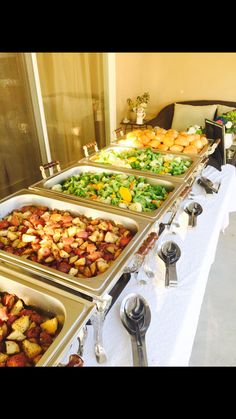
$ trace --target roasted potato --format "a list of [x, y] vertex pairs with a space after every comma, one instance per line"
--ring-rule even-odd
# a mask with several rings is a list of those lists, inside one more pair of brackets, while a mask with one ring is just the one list
[[7, 355], [12, 355], [16, 353], [19, 353], [20, 352], [20, 348], [18, 344], [16, 342], [12, 341], [6, 341], [6, 351]]
[[42, 350], [41, 346], [36, 343], [33, 343], [26, 339], [27, 340], [24, 340], [22, 344], [23, 350], [27, 357], [30, 359], [34, 358], [42, 352]]
[[11, 340], [22, 341], [27, 337], [21, 332], [22, 331], [16, 330], [14, 331], [7, 336], [7, 339]]
[[30, 324], [30, 320], [29, 316], [23, 316], [15, 320], [15, 321], [12, 325], [12, 329], [20, 331], [22, 333], [23, 333], [29, 328]]
[[14, 305], [11, 310], [10, 313], [10, 314], [15, 315], [19, 314], [22, 309], [24, 308], [22, 300], [19, 299]]
[[50, 335], [54, 335], [56, 333], [58, 326], [58, 321], [56, 317], [53, 318], [48, 320], [47, 320], [39, 325], [43, 330], [47, 331]]

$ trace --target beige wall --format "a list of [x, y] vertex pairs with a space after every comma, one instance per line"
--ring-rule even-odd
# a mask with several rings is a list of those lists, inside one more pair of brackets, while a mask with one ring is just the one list
[[135, 97], [149, 91], [151, 96], [147, 112], [156, 114], [159, 110], [169, 103], [177, 101], [204, 99], [216, 99], [236, 101], [236, 53], [116, 53], [117, 100], [117, 126], [127, 113], [128, 108], [126, 102], [127, 97]]

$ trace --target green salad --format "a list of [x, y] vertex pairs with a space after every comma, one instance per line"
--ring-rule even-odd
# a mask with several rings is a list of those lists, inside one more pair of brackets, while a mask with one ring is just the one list
[[140, 212], [150, 212], [155, 210], [160, 207], [163, 202], [167, 197], [169, 193], [162, 185], [151, 185], [145, 177], [137, 177], [132, 175], [124, 174], [98, 173], [85, 172], [68, 178], [60, 184], [55, 185], [51, 188], [53, 190], [77, 196], [81, 198], [91, 199], [95, 201], [113, 205], [118, 207]]
[[106, 164], [146, 171], [150, 171], [156, 174], [166, 174], [174, 176], [177, 176], [185, 173], [190, 166], [192, 162], [190, 159], [180, 157], [169, 154], [165, 155], [157, 152], [153, 152], [152, 148], [148, 148], [143, 150], [132, 149], [128, 151], [123, 151], [121, 152], [113, 150], [102, 150], [99, 154], [93, 161], [104, 164]]

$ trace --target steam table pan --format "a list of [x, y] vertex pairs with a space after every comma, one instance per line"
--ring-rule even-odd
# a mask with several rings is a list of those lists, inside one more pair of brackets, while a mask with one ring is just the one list
[[[78, 163], [46, 179], [44, 179], [30, 186], [29, 189], [34, 190], [38, 190], [42, 193], [48, 193], [52, 196], [57, 196], [63, 199], [66, 197], [75, 201], [82, 202], [84, 206], [90, 203], [96, 206], [96, 208], [100, 208], [108, 211], [113, 210], [118, 214], [128, 214], [132, 218], [136, 216], [155, 221], [163, 215], [173, 204], [173, 203], [187, 184], [182, 180], [174, 179], [170, 176], [166, 177], [162, 176], [152, 175], [148, 172], [142, 172], [130, 170], [125, 170], [111, 167], [111, 166], [96, 165], [92, 163]], [[66, 194], [62, 192], [58, 192], [50, 189], [55, 185], [62, 182], [68, 178], [77, 174], [87, 173], [85, 172], [98, 173], [102, 173], [104, 172], [112, 174], [130, 174], [137, 177], [144, 176], [151, 185], [160, 185], [166, 188], [168, 192], [171, 192], [167, 198], [159, 208], [151, 212], [138, 212], [127, 209], [123, 209], [119, 207], [88, 199], [83, 198], [70, 194]]]
[[67, 353], [74, 338], [79, 331], [86, 323], [95, 309], [95, 304], [89, 301], [67, 291], [45, 283], [40, 282], [40, 276], [37, 280], [30, 275], [25, 273], [18, 268], [14, 268], [11, 264], [0, 262], [0, 291], [14, 294], [21, 299], [26, 304], [50, 313], [57, 317], [61, 329], [53, 342], [39, 360], [36, 366], [54, 366], [58, 365], [60, 361]]
[[65, 196], [61, 197], [30, 190], [22, 189], [16, 193], [7, 197], [0, 201], [0, 219], [4, 218], [14, 210], [26, 205], [36, 205], [46, 206], [51, 210], [56, 209], [65, 211], [69, 211], [75, 216], [82, 214], [87, 217], [104, 219], [113, 221], [124, 226], [134, 232], [134, 236], [118, 257], [112, 263], [105, 272], [93, 277], [87, 278], [73, 276], [41, 264], [7, 252], [0, 249], [0, 260], [22, 267], [31, 273], [35, 273], [40, 274], [54, 284], [59, 284], [79, 292], [92, 298], [99, 298], [111, 290], [118, 280], [125, 265], [129, 263], [135, 250], [141, 243], [144, 236], [150, 228], [150, 221], [135, 214], [130, 215], [128, 212], [120, 212], [109, 206], [109, 211], [90, 203], [86, 204], [69, 199]]

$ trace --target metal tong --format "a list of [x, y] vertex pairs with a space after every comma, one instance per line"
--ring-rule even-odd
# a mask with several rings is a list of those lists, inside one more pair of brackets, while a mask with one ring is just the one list
[[[167, 223], [160, 223], [158, 228], [158, 232], [151, 232], [135, 254], [133, 261], [133, 265], [130, 267], [125, 267], [123, 272], [127, 273], [138, 272], [140, 269], [148, 252], [153, 248], [156, 242], [167, 226], [168, 229], [173, 222], [173, 221], [179, 208], [181, 200], [184, 200], [191, 190], [192, 184], [186, 186], [182, 191], [174, 203], [171, 209], [172, 213], [171, 217]], [[152, 277], [155, 275], [150, 268], [146, 266], [145, 271], [148, 277]]]
[[216, 188], [213, 183], [210, 179], [209, 179], [205, 177], [201, 176], [198, 180], [198, 184], [202, 186], [206, 191], [206, 193], [218, 193], [218, 191], [220, 187], [221, 183], [220, 182]]
[[163, 232], [165, 228], [169, 229], [171, 225], [172, 225], [178, 210], [179, 210], [181, 202], [185, 199], [190, 192], [192, 188], [192, 187], [193, 179], [191, 185], [187, 185], [183, 190], [175, 201], [172, 207], [171, 208], [172, 213], [170, 219], [165, 223], [161, 222], [159, 225], [159, 237], [162, 232]]
[[105, 319], [106, 314], [108, 310], [112, 300], [112, 298], [110, 295], [106, 294], [100, 301], [98, 299], [96, 302], [96, 309], [91, 318], [91, 322], [93, 326], [94, 338], [94, 350], [97, 362], [100, 363], [104, 363], [107, 359], [103, 343], [103, 327]]

